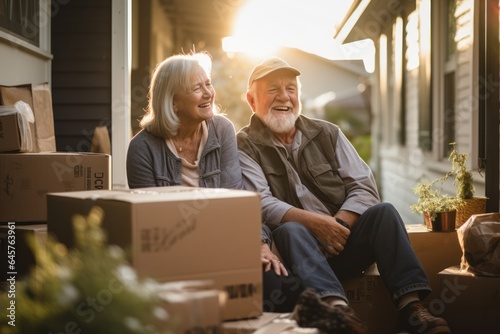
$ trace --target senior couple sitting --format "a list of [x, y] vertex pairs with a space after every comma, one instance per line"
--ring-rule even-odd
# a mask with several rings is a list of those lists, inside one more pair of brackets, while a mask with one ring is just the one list
[[[301, 115], [301, 94], [300, 71], [279, 58], [272, 57], [255, 66], [249, 76], [246, 97], [253, 114], [249, 123], [236, 134], [232, 122], [218, 113], [215, 103], [215, 91], [210, 79], [211, 61], [209, 54], [201, 52], [171, 56], [155, 67], [150, 86], [148, 107], [140, 122], [142, 129], [130, 142], [127, 157], [127, 175], [130, 188], [181, 185], [199, 187], [247, 189], [261, 194], [262, 220], [261, 255], [264, 279], [264, 309], [273, 312], [290, 312], [300, 327], [314, 327], [325, 333], [366, 333], [368, 329], [350, 306], [340, 283], [342, 279], [361, 275], [364, 270], [376, 261], [382, 279], [399, 311], [400, 329], [410, 333], [450, 333], [446, 320], [432, 315], [420, 302], [431, 292], [428, 279], [410, 244], [404, 223], [392, 204], [380, 202], [376, 184], [370, 168], [361, 158], [337, 125]], [[270, 250], [273, 243], [281, 256], [281, 260]]]

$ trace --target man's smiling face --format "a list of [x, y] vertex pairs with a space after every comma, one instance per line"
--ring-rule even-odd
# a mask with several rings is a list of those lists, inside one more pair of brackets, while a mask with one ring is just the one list
[[263, 121], [274, 133], [285, 134], [294, 130], [295, 122], [301, 112], [300, 93], [300, 89], [297, 77], [294, 73], [284, 69], [275, 71], [262, 78], [255, 81], [252, 88], [247, 97], [251, 106], [257, 117]]

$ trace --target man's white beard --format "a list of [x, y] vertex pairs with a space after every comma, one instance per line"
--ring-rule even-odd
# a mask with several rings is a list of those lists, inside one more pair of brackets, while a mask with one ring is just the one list
[[298, 114], [289, 113], [284, 115], [280, 114], [276, 114], [271, 112], [272, 113], [267, 113], [264, 117], [264, 122], [270, 130], [276, 133], [283, 134], [291, 132], [295, 126], [295, 122], [298, 117]]

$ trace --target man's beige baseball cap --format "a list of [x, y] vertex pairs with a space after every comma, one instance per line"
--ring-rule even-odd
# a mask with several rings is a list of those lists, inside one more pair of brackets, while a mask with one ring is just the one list
[[256, 80], [260, 79], [269, 74], [277, 70], [287, 70], [293, 73], [297, 76], [301, 74], [299, 70], [291, 66], [284, 60], [278, 57], [272, 57], [265, 60], [261, 63], [254, 67], [250, 75], [248, 82], [248, 88], [250, 88], [251, 84]]

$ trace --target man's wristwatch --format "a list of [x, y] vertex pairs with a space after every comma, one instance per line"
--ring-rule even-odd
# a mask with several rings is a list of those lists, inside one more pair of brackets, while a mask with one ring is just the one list
[[340, 224], [348, 229], [350, 229], [350, 227], [345, 221], [340, 218], [336, 217], [334, 217], [339, 224]]
[[270, 249], [272, 245], [271, 239], [267, 238], [261, 238], [261, 242], [262, 244], [266, 243], [269, 247]]

